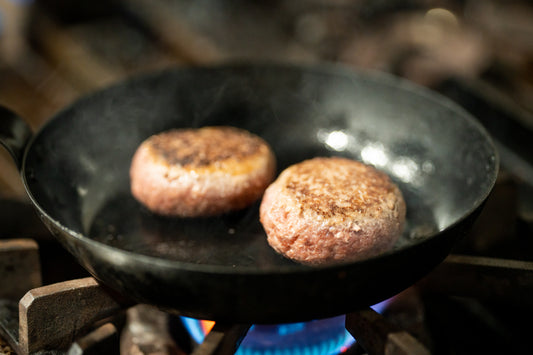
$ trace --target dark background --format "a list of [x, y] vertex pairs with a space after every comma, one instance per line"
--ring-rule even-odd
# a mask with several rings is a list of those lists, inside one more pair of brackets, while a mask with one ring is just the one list
[[[274, 1], [238, 1], [128, 0], [97, 1], [85, 0], [0, 0], [0, 103], [17, 111], [36, 129], [60, 109], [82, 95], [109, 85], [132, 75], [178, 65], [209, 65], [236, 60], [244, 61], [273, 60], [303, 63], [337, 62], [356, 68], [370, 68], [394, 73], [431, 88], [437, 88], [451, 78], [458, 78], [472, 85], [481, 85], [522, 112], [527, 127], [533, 125], [529, 119], [533, 108], [533, 6], [525, 1], [336, 0]], [[19, 178], [7, 153], [0, 151], [0, 198], [26, 199]]]

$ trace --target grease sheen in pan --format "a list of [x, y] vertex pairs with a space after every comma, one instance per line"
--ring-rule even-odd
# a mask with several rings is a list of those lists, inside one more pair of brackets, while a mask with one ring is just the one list
[[[499, 163], [492, 141], [480, 124], [463, 110], [437, 94], [385, 74], [358, 72], [335, 66], [266, 65], [232, 65], [210, 68], [178, 68], [133, 79], [85, 97], [56, 115], [34, 138], [26, 152], [22, 174], [29, 194], [43, 220], [78, 261], [97, 278], [120, 293], [137, 300], [196, 317], [243, 322], [276, 322], [335, 315], [380, 301], [407, 287], [437, 265], [449, 252], [454, 242], [471, 224], [494, 184]], [[387, 173], [401, 189], [407, 204], [406, 227], [393, 251], [369, 260], [330, 267], [311, 268], [294, 263], [276, 254], [268, 245], [258, 217], [259, 202], [243, 210], [217, 217], [188, 219], [162, 218], [149, 213], [130, 194], [128, 171], [132, 156], [139, 144], [150, 135], [173, 128], [229, 125], [243, 128], [265, 139], [273, 149], [278, 162], [278, 172], [290, 165], [315, 156], [344, 156], [370, 164]], [[280, 288], [286, 291], [278, 298]]]

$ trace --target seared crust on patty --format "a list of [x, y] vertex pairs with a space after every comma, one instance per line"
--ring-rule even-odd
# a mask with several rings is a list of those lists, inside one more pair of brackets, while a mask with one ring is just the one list
[[278, 252], [286, 257], [301, 263], [314, 265], [352, 261], [377, 255], [391, 248], [401, 234], [404, 227], [406, 207], [401, 191], [386, 174], [370, 166], [350, 159], [335, 157], [331, 158], [314, 158], [289, 167], [266, 189], [260, 208], [260, 220], [267, 234], [268, 243]]
[[150, 137], [139, 146], [133, 158], [130, 170], [131, 190], [134, 197], [152, 211], [161, 215], [187, 217], [210, 216], [244, 208], [260, 198], [268, 184], [273, 180], [275, 172], [275, 158], [271, 149], [263, 139], [245, 130], [227, 126], [214, 126], [195, 129], [190, 128], [170, 130]]

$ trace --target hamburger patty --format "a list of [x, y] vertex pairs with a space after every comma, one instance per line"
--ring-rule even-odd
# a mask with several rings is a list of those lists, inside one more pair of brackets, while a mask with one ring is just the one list
[[141, 144], [135, 153], [130, 168], [131, 190], [134, 197], [152, 211], [161, 215], [187, 217], [210, 216], [244, 208], [260, 198], [265, 189], [275, 176], [275, 160], [273, 152], [263, 139], [242, 129], [224, 126], [168, 130], [150, 137]]
[[279, 253], [295, 261], [310, 265], [336, 263], [346, 261], [352, 261], [377, 255], [391, 248], [401, 234], [405, 221], [406, 206], [400, 190], [386, 174], [360, 162], [344, 158], [320, 158], [303, 161], [287, 168], [266, 190], [260, 207], [260, 220], [267, 234], [268, 243]]

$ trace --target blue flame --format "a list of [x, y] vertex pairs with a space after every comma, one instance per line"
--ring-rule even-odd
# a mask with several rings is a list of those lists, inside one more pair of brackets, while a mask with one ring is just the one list
[[[253, 325], [248, 332], [237, 351], [235, 355], [290, 355], [294, 354], [301, 355], [336, 355], [340, 354], [354, 344], [355, 340], [345, 328], [345, 315], [336, 317], [312, 321], [274, 325]], [[184, 325], [188, 330], [193, 340], [199, 344], [204, 340], [205, 336], [200, 320], [185, 317], [181, 317]], [[388, 301], [384, 301], [371, 307], [380, 314], [384, 309]]]
[[318, 320], [308, 322], [273, 325], [254, 325], [249, 331], [247, 335], [242, 342], [236, 354], [239, 355], [255, 355], [268, 354], [273, 355], [292, 354], [299, 353], [303, 355], [312, 354], [321, 354], [332, 355], [340, 353], [340, 349], [349, 347], [354, 341], [350, 334], [344, 328], [345, 316], [331, 318]]
[[192, 318], [182, 316], [180, 318], [184, 326], [187, 330], [194, 341], [199, 344], [203, 342], [204, 339], [206, 334], [204, 334], [202, 327], [200, 323], [200, 320]]

